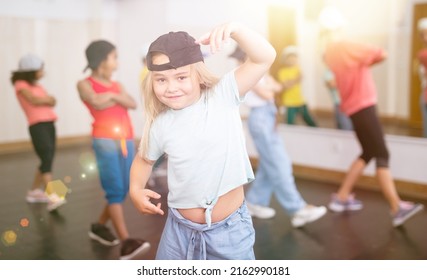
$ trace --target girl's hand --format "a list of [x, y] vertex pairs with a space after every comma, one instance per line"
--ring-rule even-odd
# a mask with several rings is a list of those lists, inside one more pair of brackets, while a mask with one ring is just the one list
[[147, 189], [139, 189], [141, 190], [134, 191], [130, 196], [135, 206], [141, 213], [146, 214], [157, 214], [164, 215], [164, 211], [161, 208], [161, 204], [160, 202], [156, 204], [156, 205], [151, 202], [150, 199], [160, 199], [161, 195], [151, 190]]
[[216, 27], [209, 32], [200, 37], [196, 42], [197, 44], [206, 45], [210, 45], [210, 49], [212, 53], [216, 53], [216, 52], [221, 50], [223, 45], [228, 42], [234, 32], [240, 28], [240, 24], [233, 22], [223, 24]]

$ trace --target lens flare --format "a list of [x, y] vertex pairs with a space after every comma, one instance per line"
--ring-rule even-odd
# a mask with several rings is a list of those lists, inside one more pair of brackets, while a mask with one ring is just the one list
[[93, 153], [85, 152], [87, 153], [82, 153], [79, 157], [79, 162], [81, 166], [86, 173], [92, 173], [96, 171], [97, 169], [95, 157]]
[[89, 171], [93, 171], [96, 170], [96, 165], [94, 163], [90, 163], [88, 166]]
[[8, 230], [3, 233], [1, 238], [2, 242], [5, 246], [13, 246], [16, 242], [17, 238], [17, 234], [12, 230]]
[[20, 221], [20, 222], [21, 227], [28, 227], [29, 225], [29, 220], [26, 218], [22, 218]]
[[88, 166], [89, 164], [93, 164], [95, 161], [95, 157], [93, 153], [91, 152], [85, 152], [81, 154], [80, 154], [79, 158], [79, 162], [82, 167], [84, 168]]
[[62, 199], [65, 199], [65, 197], [68, 192], [68, 187], [60, 180], [55, 180], [48, 183], [45, 191], [47, 195], [50, 195], [55, 193], [57, 195]]

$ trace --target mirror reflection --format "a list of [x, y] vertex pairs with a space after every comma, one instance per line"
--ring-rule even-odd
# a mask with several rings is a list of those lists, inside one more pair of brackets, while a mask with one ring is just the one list
[[[104, 38], [117, 43], [121, 63], [117, 75], [136, 98], [140, 93], [140, 77], [142, 54], [145, 45], [154, 39], [155, 35], [169, 30], [184, 29], [198, 36], [217, 22], [236, 20], [246, 23], [266, 36], [277, 51], [277, 58], [270, 71], [271, 75], [283, 84], [283, 91], [275, 99], [280, 112], [278, 122], [324, 128], [351, 129], [351, 125], [341, 107], [341, 102], [333, 75], [324, 63], [323, 54], [325, 40], [324, 27], [340, 29], [344, 38], [384, 49], [387, 55], [385, 60], [371, 68], [377, 93], [377, 108], [379, 117], [386, 134], [423, 137], [423, 118], [425, 111], [425, 75], [427, 40], [426, 31], [427, 1], [405, 0], [350, 1], [336, 0], [307, 0], [303, 1], [287, 0], [251, 1], [247, 3], [241, 0], [209, 2], [193, 7], [198, 10], [190, 17], [184, 15], [189, 12], [173, 1], [166, 1], [162, 4], [146, 1], [137, 4], [129, 2], [94, 0], [90, 1], [42, 0], [0, 1], [0, 36], [8, 39], [2, 40], [0, 56], [3, 66], [0, 71], [3, 82], [0, 87], [5, 99], [0, 108], [6, 116], [0, 123], [4, 129], [0, 138], [0, 143], [27, 140], [27, 133], [18, 128], [25, 126], [25, 117], [15, 108], [19, 108], [11, 86], [8, 82], [11, 72], [17, 68], [16, 62], [24, 54], [32, 52], [43, 58], [49, 67], [43, 80], [45, 85], [58, 100], [59, 126], [58, 137], [64, 137], [85, 135], [90, 129], [88, 122], [90, 116], [86, 114], [74, 115], [74, 108], [81, 105], [76, 95], [75, 81], [81, 79], [85, 59], [81, 51], [93, 39]], [[226, 56], [235, 47], [231, 45], [229, 49], [211, 59], [207, 49], [205, 62], [218, 73], [222, 74], [234, 64]], [[165, 6], [165, 20], [160, 20], [146, 11], [157, 8], [160, 4]], [[131, 116], [139, 130], [144, 120], [134, 112]], [[207, 10], [221, 11], [207, 18], [202, 16]], [[15, 120], [15, 124], [11, 126], [9, 119]]]
[[[427, 17], [427, 4], [413, 1], [377, 1], [373, 3], [365, 1], [305, 1], [305, 5], [273, 5], [268, 9], [270, 39], [279, 54], [276, 62], [272, 69], [272, 73], [278, 80], [283, 79], [283, 57], [287, 48], [294, 47], [298, 56], [298, 64], [300, 68], [299, 82], [292, 90], [301, 90], [301, 97], [304, 98], [305, 109], [295, 119], [294, 108], [285, 106], [286, 101], [293, 95], [292, 91], [284, 92], [276, 103], [281, 109], [280, 122], [349, 130], [351, 125], [346, 117], [340, 109], [340, 98], [336, 91], [332, 74], [323, 62], [323, 52], [325, 44], [325, 30], [330, 29], [338, 30], [344, 39], [371, 45], [385, 50], [387, 57], [383, 62], [372, 67], [374, 82], [378, 95], [377, 105], [378, 113], [386, 134], [423, 137], [423, 119], [426, 102], [421, 93], [426, 90], [422, 85], [425, 75], [423, 63], [425, 52], [421, 51], [426, 48], [425, 23], [422, 18]], [[364, 14], [363, 20], [359, 19], [361, 14]], [[371, 9], [365, 10], [367, 4]]]

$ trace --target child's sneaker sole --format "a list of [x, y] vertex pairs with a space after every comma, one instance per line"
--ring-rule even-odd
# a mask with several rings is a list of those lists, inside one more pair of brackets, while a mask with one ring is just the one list
[[298, 228], [303, 226], [309, 223], [316, 221], [324, 216], [327, 212], [327, 211], [326, 207], [322, 206], [315, 207], [316, 209], [317, 210], [312, 210], [310, 214], [303, 217], [296, 217], [292, 219], [291, 218], [291, 223], [294, 228]]
[[61, 206], [65, 204], [66, 202], [66, 200], [64, 199], [57, 201], [51, 204], [48, 204], [47, 209], [50, 213], [51, 212], [57, 209]]
[[151, 247], [150, 243], [149, 242], [145, 242], [133, 252], [131, 254], [123, 256], [120, 257], [120, 260], [126, 260], [137, 259], [144, 255], [148, 252]]
[[354, 205], [348, 206], [340, 205], [336, 203], [330, 203], [328, 206], [328, 208], [332, 211], [336, 212], [353, 211], [358, 211], [363, 209], [363, 205]]
[[48, 198], [44, 199], [35, 198], [31, 197], [26, 197], [26, 202], [31, 203], [48, 203], [49, 201], [49, 199]]
[[420, 204], [417, 204], [412, 211], [408, 213], [409, 214], [401, 219], [397, 220], [398, 219], [393, 219], [393, 223], [392, 221], [394, 227], [398, 227], [402, 225], [409, 219], [424, 209], [424, 205]]
[[115, 240], [111, 242], [104, 239], [103, 239], [97, 235], [90, 231], [89, 230], [88, 234], [91, 239], [97, 241], [102, 244], [106, 246], [115, 246], [119, 244], [120, 244], [120, 240], [116, 239]]

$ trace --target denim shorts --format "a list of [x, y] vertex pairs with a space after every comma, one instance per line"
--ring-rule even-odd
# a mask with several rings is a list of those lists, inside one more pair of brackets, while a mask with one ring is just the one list
[[209, 228], [207, 224], [201, 224], [195, 223], [184, 218], [177, 209], [169, 208], [167, 220], [165, 225], [157, 252], [156, 259], [161, 260], [180, 260], [184, 259], [191, 260], [225, 260], [229, 259], [240, 260], [254, 260], [255, 258], [253, 247], [255, 240], [255, 231], [245, 201], [242, 206], [225, 219], [217, 223], [213, 223]]
[[120, 140], [97, 138], [93, 138], [93, 148], [95, 153], [99, 175], [102, 187], [105, 192], [105, 196], [109, 204], [118, 203], [122, 203], [125, 199], [129, 190], [129, 177], [130, 169], [135, 153], [134, 140], [126, 140], [126, 144], [128, 152], [126, 157], [123, 156], [121, 148]]

